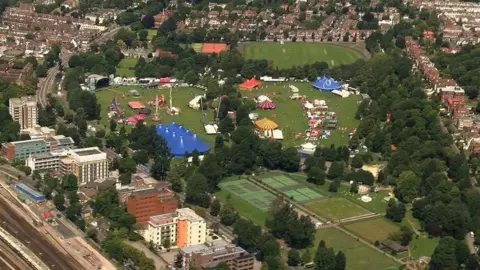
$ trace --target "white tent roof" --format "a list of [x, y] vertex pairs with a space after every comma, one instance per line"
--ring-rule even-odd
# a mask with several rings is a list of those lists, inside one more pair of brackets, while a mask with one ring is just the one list
[[314, 107], [314, 105], [312, 103], [306, 102], [304, 105], [305, 108], [309, 109], [313, 109]]
[[271, 101], [267, 96], [263, 95], [262, 95], [258, 97], [257, 100], [259, 103], [266, 101]]
[[307, 142], [309, 143], [302, 144], [301, 146], [303, 150], [307, 150], [314, 151], [316, 149], [316, 145], [313, 144], [313, 143]]

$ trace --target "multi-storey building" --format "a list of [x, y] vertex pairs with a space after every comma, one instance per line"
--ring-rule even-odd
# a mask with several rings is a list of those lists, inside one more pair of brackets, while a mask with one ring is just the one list
[[182, 269], [187, 269], [192, 266], [198, 269], [201, 269], [214, 267], [220, 263], [226, 263], [231, 270], [254, 270], [254, 257], [242, 248], [228, 243], [223, 240], [217, 240], [215, 241], [183, 248], [179, 251], [176, 261], [176, 267]]
[[74, 147], [74, 142], [72, 138], [63, 136], [62, 134], [57, 136], [51, 137], [44, 139], [34, 139], [22, 141], [8, 142], [2, 144], [2, 153], [7, 160], [12, 161], [16, 159], [23, 160], [27, 159], [31, 155], [46, 153], [52, 151], [64, 149], [69, 149]]
[[108, 164], [107, 157], [106, 153], [102, 152], [98, 147], [89, 147], [91, 148], [86, 148], [71, 150], [68, 152], [68, 156], [60, 159], [59, 170], [61, 175], [74, 174], [77, 178], [79, 184], [86, 184], [98, 180], [102, 180], [108, 178]]
[[166, 242], [169, 242], [171, 246], [181, 248], [205, 243], [207, 234], [206, 223], [204, 219], [196, 214], [192, 209], [186, 208], [178, 209], [173, 213], [154, 216], [150, 217], [147, 228], [144, 232], [144, 237], [147, 242], [152, 242], [157, 245], [164, 246]]
[[19, 98], [9, 98], [9, 112], [11, 116], [14, 121], [19, 122], [21, 129], [25, 129], [32, 128], [36, 126], [38, 121], [38, 115], [36, 98], [33, 96], [27, 96]]
[[132, 191], [126, 198], [127, 211], [136, 217], [136, 221], [138, 225], [145, 226], [148, 224], [150, 217], [164, 214], [173, 213], [177, 209], [178, 203], [173, 192], [166, 186], [157, 188], [153, 187], [142, 189]]

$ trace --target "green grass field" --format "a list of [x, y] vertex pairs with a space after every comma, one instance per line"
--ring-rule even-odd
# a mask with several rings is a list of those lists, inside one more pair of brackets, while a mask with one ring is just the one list
[[150, 41], [154, 38], [153, 37], [157, 35], [157, 30], [151, 29], [149, 29], [148, 32], [147, 40]]
[[116, 69], [116, 76], [123, 77], [134, 77], [135, 75], [135, 73], [134, 68], [137, 62], [137, 59], [133, 58], [129, 58], [127, 57], [123, 59], [122, 59], [120, 63], [118, 65]]
[[411, 256], [415, 258], [419, 258], [425, 256], [431, 256], [433, 253], [439, 242], [440, 238], [429, 238], [425, 236], [423, 236], [416, 239], [415, 237], [412, 241], [409, 246]]
[[[277, 107], [273, 110], [262, 110], [258, 109], [254, 111], [261, 117], [265, 117], [276, 122], [283, 131], [285, 146], [292, 146], [304, 143], [304, 138], [295, 139], [296, 133], [304, 133], [308, 126], [308, 121], [300, 100], [290, 100], [291, 93], [287, 83], [264, 83], [262, 86], [250, 92], [241, 92], [244, 96], [253, 98], [260, 95], [266, 95], [270, 97]], [[332, 131], [332, 135], [327, 139], [320, 139], [315, 143], [325, 146], [330, 146], [331, 144], [340, 145], [348, 144], [349, 138], [348, 134], [358, 126], [359, 121], [355, 119], [355, 114], [358, 106], [357, 102], [361, 99], [357, 96], [351, 96], [347, 98], [342, 98], [331, 93], [326, 93], [314, 90], [310, 83], [290, 83], [299, 89], [299, 94], [306, 96], [309, 101], [314, 99], [325, 100], [332, 111], [337, 113], [338, 125], [336, 130]]]
[[293, 43], [289, 42], [284, 44], [260, 42], [258, 43], [249, 43], [244, 45], [243, 52], [245, 59], [265, 59], [273, 61], [273, 65], [282, 68], [289, 68], [296, 65], [298, 66], [323, 61], [332, 66], [352, 63], [361, 58], [360, 53], [350, 48], [339, 45], [320, 43], [309, 43], [297, 42]]
[[338, 220], [346, 218], [368, 214], [372, 213], [371, 212], [353, 203], [346, 199], [342, 198], [330, 198], [332, 199], [323, 200], [309, 203], [305, 204], [305, 206], [320, 216], [332, 220]]
[[391, 233], [395, 233], [399, 230], [399, 226], [382, 217], [383, 218], [378, 218], [366, 220], [365, 221], [355, 222], [344, 225], [345, 229], [346, 229], [366, 240], [373, 243], [377, 240], [381, 242], [387, 239]]
[[[203, 94], [205, 91], [195, 88], [183, 88], [179, 87], [172, 90], [173, 106], [177, 107], [181, 110], [180, 115], [174, 116], [166, 114], [164, 110], [159, 110], [160, 120], [161, 123], [169, 124], [174, 121], [186, 127], [196, 134], [202, 139], [208, 143], [213, 144], [216, 136], [210, 136], [205, 133], [201, 120], [201, 111], [192, 109], [187, 106], [188, 102], [196, 95]], [[128, 101], [139, 101], [147, 105], [146, 102], [153, 100], [157, 94], [159, 97], [163, 94], [168, 101], [169, 90], [155, 89], [144, 89], [140, 87], [132, 86], [114, 86], [95, 92], [99, 103], [102, 109], [100, 125], [108, 128], [109, 120], [107, 116], [107, 108], [111, 103], [114, 96], [117, 96], [121, 108], [124, 109], [127, 117], [137, 114], [127, 106]], [[140, 93], [140, 97], [134, 97], [128, 96], [128, 90], [136, 89]], [[212, 111], [207, 111], [205, 117], [206, 121], [210, 121], [213, 119], [213, 115]], [[150, 117], [147, 117], [147, 124], [153, 124]], [[153, 112], [156, 108], [151, 108]]]
[[380, 252], [366, 245], [341, 231], [335, 228], [320, 229], [316, 232], [315, 239], [314, 248], [311, 249], [312, 256], [314, 256], [316, 247], [317, 247], [320, 240], [324, 240], [327, 246], [333, 248], [335, 252], [342, 251], [345, 253], [347, 260], [347, 270], [369, 270], [373, 269], [377, 270], [398, 269], [399, 264], [384, 255]]
[[226, 190], [222, 190], [215, 193], [216, 198], [217, 198], [224, 204], [228, 204], [228, 203], [232, 204], [235, 210], [242, 216], [263, 227], [265, 226], [265, 222], [268, 216], [268, 212], [263, 211], [242, 199], [241, 198]]

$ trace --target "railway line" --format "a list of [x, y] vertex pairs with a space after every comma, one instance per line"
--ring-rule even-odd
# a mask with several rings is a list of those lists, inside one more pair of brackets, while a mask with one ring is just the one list
[[35, 269], [31, 267], [28, 263], [24, 261], [24, 258], [17, 254], [17, 251], [12, 248], [5, 242], [0, 239], [0, 269], [11, 270], [35, 270]]
[[[45, 235], [40, 232], [35, 228], [9, 205], [11, 202], [0, 196], [0, 226], [29, 249], [51, 269], [59, 269], [84, 270], [85, 268], [76, 261], [72, 256], [61, 251], [50, 242]], [[0, 269], [3, 269], [0, 265]]]

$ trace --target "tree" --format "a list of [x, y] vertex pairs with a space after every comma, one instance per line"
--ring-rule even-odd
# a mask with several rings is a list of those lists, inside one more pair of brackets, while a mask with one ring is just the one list
[[217, 199], [215, 199], [212, 203], [210, 207], [210, 213], [212, 216], [216, 216], [219, 215], [219, 214], [221, 210], [221, 205], [219, 200]]
[[340, 181], [332, 181], [329, 186], [329, 187], [328, 191], [334, 193], [336, 193], [341, 184], [340, 185]]
[[395, 189], [395, 194], [401, 201], [406, 202], [410, 202], [417, 196], [420, 184], [420, 179], [416, 176], [414, 172], [410, 171], [405, 171], [400, 174], [400, 175], [397, 181], [397, 185]]
[[64, 211], [65, 209], [65, 199], [63, 195], [58, 193], [54, 196], [54, 204], [56, 208], [60, 211]]
[[325, 172], [319, 168], [315, 167], [312, 167], [307, 173], [307, 181], [313, 183], [317, 185], [324, 185], [325, 183]]
[[119, 168], [118, 168], [120, 173], [129, 173], [131, 174], [136, 172], [136, 163], [134, 159], [129, 157], [124, 157], [119, 160]]
[[223, 225], [227, 226], [230, 226], [234, 224], [238, 218], [238, 214], [234, 211], [233, 207], [227, 205], [227, 206], [222, 209], [220, 215], [220, 221]]
[[39, 77], [46, 77], [47, 73], [47, 69], [45, 65], [43, 64], [39, 65], [38, 65], [35, 71], [38, 78]]
[[68, 191], [75, 191], [75, 193], [78, 189], [78, 181], [76, 176], [72, 174], [67, 174], [69, 175], [65, 175], [62, 180], [62, 186], [63, 190]]
[[435, 249], [430, 262], [431, 267], [434, 267], [434, 269], [459, 269], [459, 266], [457, 260], [455, 251], [456, 247], [456, 241], [454, 238], [447, 236], [440, 239], [439, 243]]
[[345, 270], [346, 268], [346, 258], [345, 254], [341, 251], [339, 251], [336, 256], [335, 259], [335, 270]]
[[140, 30], [138, 33], [138, 36], [140, 41], [146, 41], [148, 36], [148, 31], [143, 29], [144, 30]]
[[317, 250], [314, 261], [316, 266], [316, 269], [321, 270], [334, 270], [335, 268], [336, 261], [335, 254], [332, 248], [323, 247], [319, 247]]
[[232, 132], [235, 128], [234, 124], [231, 118], [227, 116], [220, 121], [219, 126], [219, 130], [222, 134], [226, 134]]
[[409, 227], [405, 226], [401, 226], [400, 231], [400, 241], [401, 245], [406, 246], [408, 246], [411, 241], [413, 238], [413, 232]]
[[355, 155], [351, 161], [351, 167], [356, 168], [362, 168], [364, 164], [363, 158], [358, 154], [356, 155]]
[[114, 132], [116, 130], [117, 124], [115, 120], [114, 119], [110, 119], [109, 125], [111, 133], [112, 132]]
[[344, 163], [341, 161], [333, 161], [328, 171], [327, 176], [330, 179], [335, 179], [339, 177], [343, 176], [344, 172]]
[[292, 147], [290, 147], [282, 151], [282, 156], [280, 164], [281, 168], [286, 171], [289, 172], [296, 172], [299, 170], [300, 166], [300, 157], [296, 148]]
[[302, 264], [310, 263], [312, 261], [311, 254], [309, 250], [310, 249], [306, 249], [302, 254], [301, 256], [301, 260]]
[[208, 208], [210, 204], [210, 196], [208, 193], [208, 182], [206, 178], [202, 174], [197, 172], [193, 176], [189, 178], [187, 182], [186, 195], [186, 202], [193, 204], [198, 205], [205, 208]]
[[151, 170], [151, 176], [158, 180], [164, 180], [170, 167], [170, 157], [162, 155], [160, 155], [155, 158], [154, 163]]
[[290, 266], [297, 266], [299, 265], [301, 261], [301, 257], [299, 251], [295, 249], [290, 249], [288, 253], [288, 257], [287, 264]]
[[406, 208], [404, 204], [400, 202], [398, 202], [394, 199], [392, 197], [388, 203], [388, 204], [386, 212], [386, 217], [396, 222], [400, 222], [402, 221], [404, 217], [406, 212]]

